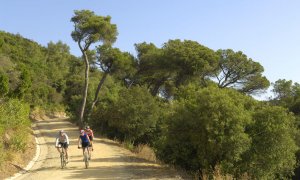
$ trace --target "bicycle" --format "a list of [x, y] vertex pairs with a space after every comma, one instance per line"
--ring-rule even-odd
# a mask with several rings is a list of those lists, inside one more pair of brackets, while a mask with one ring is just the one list
[[[90, 147], [84, 147], [84, 156], [83, 154], [86, 169], [88, 169], [89, 165], [89, 162], [91, 155], [89, 155], [88, 151], [90, 150], [88, 148]], [[83, 148], [79, 146], [78, 149]]]
[[61, 148], [60, 160], [61, 164], [61, 168], [64, 169], [65, 168], [67, 163], [66, 158], [67, 160], [66, 155], [65, 148], [61, 146], [58, 148]]

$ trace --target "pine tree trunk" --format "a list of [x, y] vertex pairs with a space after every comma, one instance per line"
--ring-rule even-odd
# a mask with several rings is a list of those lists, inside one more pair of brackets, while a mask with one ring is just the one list
[[109, 73], [105, 72], [98, 85], [95, 95], [93, 102], [91, 107], [90, 114], [92, 113], [94, 107], [98, 100], [99, 93], [101, 89], [108, 74]]
[[89, 77], [89, 63], [87, 55], [85, 51], [82, 51], [85, 64], [85, 76], [84, 91], [82, 104], [80, 114], [80, 126], [83, 126], [84, 120], [84, 115], [86, 103], [88, 89]]

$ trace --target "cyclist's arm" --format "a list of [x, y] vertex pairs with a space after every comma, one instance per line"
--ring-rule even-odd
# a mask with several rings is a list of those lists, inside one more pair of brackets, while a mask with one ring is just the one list
[[69, 139], [67, 134], [65, 134], [66, 139], [68, 146], [69, 144]]
[[94, 137], [93, 130], [91, 130], [91, 135], [93, 139]]
[[58, 147], [59, 139], [60, 138], [56, 138], [56, 141], [55, 146]]
[[89, 142], [90, 145], [91, 143], [91, 142], [87, 134], [86, 137]]
[[80, 141], [81, 139], [79, 135], [78, 140], [78, 148], [80, 145]]

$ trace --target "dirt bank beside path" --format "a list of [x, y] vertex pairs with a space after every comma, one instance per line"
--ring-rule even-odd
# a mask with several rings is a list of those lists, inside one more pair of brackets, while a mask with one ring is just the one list
[[[89, 169], [84, 169], [84, 163], [82, 160], [82, 150], [78, 149], [77, 150], [78, 128], [66, 120], [60, 119], [51, 119], [38, 121], [35, 123], [39, 130], [39, 140], [41, 151], [40, 156], [36, 163], [29, 172], [17, 178], [19, 180], [26, 180], [30, 179], [34, 180], [61, 179], [100, 179], [104, 180], [121, 179], [182, 179], [175, 171], [149, 161], [138, 158], [131, 152], [118, 146], [115, 142], [105, 139], [95, 138], [94, 143], [94, 149]], [[54, 146], [55, 138], [59, 129], [63, 129], [68, 133], [70, 140], [69, 153], [70, 159], [66, 169], [61, 169], [60, 166], [59, 155]]]
[[0, 173], [0, 180], [12, 176], [16, 173], [20, 172], [21, 171], [27, 166], [29, 162], [35, 155], [36, 151], [36, 147], [35, 136], [32, 134], [30, 134], [28, 138], [29, 138], [26, 150], [23, 152], [16, 152], [10, 155], [12, 159], [5, 162], [4, 163], [2, 168], [1, 166]]

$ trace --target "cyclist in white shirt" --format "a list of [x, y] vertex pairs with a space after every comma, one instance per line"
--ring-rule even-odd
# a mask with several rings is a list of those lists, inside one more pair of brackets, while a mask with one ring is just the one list
[[59, 147], [63, 147], [65, 149], [66, 155], [66, 160], [68, 163], [68, 153], [69, 139], [67, 135], [64, 131], [65, 130], [60, 130], [57, 138], [56, 139], [56, 147], [59, 153], [61, 154], [61, 152]]

